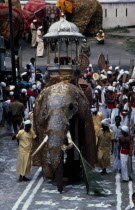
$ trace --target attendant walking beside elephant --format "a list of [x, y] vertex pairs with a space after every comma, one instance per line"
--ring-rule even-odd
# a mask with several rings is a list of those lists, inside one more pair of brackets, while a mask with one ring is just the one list
[[36, 140], [36, 136], [34, 132], [31, 128], [31, 124], [30, 120], [28, 120], [24, 122], [24, 126], [25, 128], [19, 131], [17, 135], [12, 137], [13, 141], [16, 137], [19, 141], [18, 156], [17, 164], [16, 173], [20, 175], [18, 181], [29, 181], [29, 179], [25, 177], [27, 176], [25, 175], [29, 175], [30, 171], [31, 163], [31, 154], [32, 142], [35, 138]]

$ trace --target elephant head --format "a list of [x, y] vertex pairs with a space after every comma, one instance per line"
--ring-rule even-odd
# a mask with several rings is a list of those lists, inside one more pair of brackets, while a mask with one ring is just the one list
[[46, 177], [53, 177], [53, 173], [55, 172], [59, 165], [61, 161], [62, 157], [62, 153], [61, 146], [63, 145], [68, 133], [68, 139], [70, 130], [72, 135], [72, 131], [74, 130], [75, 124], [70, 125], [72, 120], [75, 116], [84, 123], [81, 132], [77, 127], [77, 135], [81, 136], [83, 144], [85, 149], [85, 156], [88, 161], [91, 165], [94, 165], [96, 158], [96, 151], [94, 129], [93, 124], [89, 107], [89, 103], [86, 97], [82, 91], [78, 87], [68, 83], [61, 82], [51, 86], [43, 90], [37, 99], [35, 104], [34, 113], [34, 128], [37, 135], [39, 139], [40, 149], [41, 149], [38, 154]]

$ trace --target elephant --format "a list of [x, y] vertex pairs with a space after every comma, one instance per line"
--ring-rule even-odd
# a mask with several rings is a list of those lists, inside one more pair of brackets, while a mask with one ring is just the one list
[[[0, 35], [4, 36], [4, 40], [5, 38], [6, 42], [9, 42], [10, 40], [10, 32], [9, 15], [9, 11], [8, 4], [2, 3], [0, 3], [0, 21], [1, 25], [0, 30]], [[14, 41], [15, 45], [17, 40], [18, 42], [19, 36], [20, 38], [23, 31], [23, 21], [22, 16], [20, 11], [14, 7], [12, 9], [12, 20], [13, 24], [14, 38], [16, 38], [15, 43]]]
[[62, 10], [64, 8], [61, 6], [59, 6], [62, 11], [66, 15], [67, 20], [73, 22], [79, 29], [80, 33], [84, 34], [88, 36], [92, 34], [96, 34], [102, 27], [102, 7], [98, 0], [62, 0], [57, 0], [58, 4], [57, 2], [58, 5], [63, 4], [63, 6], [66, 2], [67, 1], [72, 3], [73, 5], [73, 7], [72, 12], [69, 13], [68, 9], [70, 8], [66, 7]]
[[[46, 178], [51, 178], [57, 186], [59, 192], [62, 192], [63, 188], [63, 184], [62, 180], [63, 176], [63, 153], [62, 146], [66, 144], [65, 142], [71, 139], [77, 144], [81, 151], [85, 159], [94, 167], [97, 157], [94, 128], [88, 100], [83, 91], [79, 87], [67, 82], [61, 82], [44, 88], [37, 98], [35, 104], [33, 112], [33, 127], [36, 134], [39, 140], [33, 142], [33, 147], [32, 151], [35, 155], [33, 158], [33, 165], [38, 166], [42, 166], [43, 173]], [[74, 149], [71, 143], [71, 147], [69, 151], [69, 160], [71, 156], [75, 154]], [[68, 141], [69, 146], [71, 142]], [[70, 175], [70, 168], [68, 171]]]

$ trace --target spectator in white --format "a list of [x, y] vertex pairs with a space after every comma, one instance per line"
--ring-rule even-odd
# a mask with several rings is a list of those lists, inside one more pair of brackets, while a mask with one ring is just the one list
[[130, 205], [129, 205], [124, 209], [127, 210], [135, 209], [135, 191], [132, 195], [132, 203], [131, 201]]
[[27, 120], [29, 111], [30, 109], [29, 100], [29, 96], [27, 94], [27, 90], [23, 88], [21, 91], [20, 100], [21, 104], [22, 102], [25, 108], [24, 115], [24, 119]]
[[94, 73], [93, 67], [92, 64], [89, 64], [89, 72], [87, 73]]
[[115, 124], [112, 124], [110, 127], [111, 131], [112, 130], [114, 134], [114, 140], [112, 142], [112, 154], [114, 154], [114, 162], [113, 166], [114, 170], [116, 170], [120, 171], [121, 167], [119, 158], [118, 157], [118, 150], [119, 142], [119, 138], [121, 134], [121, 118], [119, 115], [115, 117]]
[[0, 125], [2, 123], [3, 111], [3, 99], [4, 101], [3, 94], [3, 88], [7, 87], [6, 86], [6, 83], [5, 82], [1, 82], [0, 85]]
[[36, 42], [37, 30], [37, 20], [33, 20], [31, 24], [30, 25], [31, 32], [32, 36], [31, 46], [34, 47], [36, 46]]
[[44, 27], [40, 26], [37, 31], [37, 40], [38, 44], [37, 47], [37, 56], [39, 57], [43, 57], [44, 53], [44, 43], [42, 38], [43, 34], [43, 28]]

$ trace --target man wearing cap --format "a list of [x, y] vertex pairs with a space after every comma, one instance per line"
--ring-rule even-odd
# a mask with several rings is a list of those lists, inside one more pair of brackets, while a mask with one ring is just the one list
[[96, 144], [97, 146], [98, 139], [98, 135], [99, 131], [101, 128], [101, 122], [103, 119], [103, 115], [100, 111], [99, 113], [96, 107], [92, 107], [94, 108], [91, 108], [92, 115], [94, 127], [96, 139]]
[[44, 27], [40, 26], [37, 31], [37, 40], [38, 44], [37, 47], [37, 56], [39, 57], [43, 57], [44, 53], [44, 43], [42, 38], [43, 34], [43, 28]]
[[[130, 176], [130, 172], [132, 172], [128, 170], [130, 169], [130, 170], [132, 169], [128, 167], [133, 164], [129, 164], [129, 156], [132, 156], [132, 151], [133, 147], [131, 135], [130, 137], [129, 132], [129, 128], [127, 126], [123, 125], [121, 128], [122, 132], [122, 134], [119, 138], [119, 157], [121, 164], [121, 172], [122, 180], [125, 182], [129, 181]], [[132, 162], [132, 159], [131, 160]]]
[[111, 140], [115, 139], [114, 138], [113, 131], [109, 129], [110, 120], [109, 119], [105, 119], [101, 121], [102, 128], [99, 130], [98, 135], [98, 141], [97, 145], [98, 153], [98, 166], [101, 167], [102, 170], [101, 175], [103, 175], [107, 173], [106, 170], [107, 167], [110, 166], [110, 144]]
[[13, 139], [17, 138], [19, 141], [18, 155], [17, 164], [16, 173], [20, 175], [19, 180], [20, 181], [27, 181], [30, 179], [26, 178], [26, 175], [29, 175], [30, 171], [31, 163], [31, 154], [32, 142], [35, 138], [36, 140], [36, 136], [34, 132], [31, 128], [31, 122], [32, 121], [28, 120], [24, 122], [24, 129], [20, 130], [18, 133]]
[[31, 46], [34, 47], [36, 46], [36, 42], [37, 30], [37, 20], [34, 19], [30, 25], [31, 32], [32, 36]]

